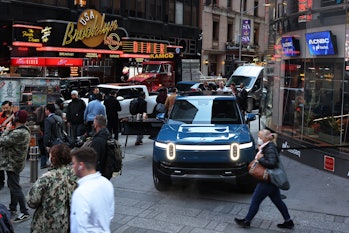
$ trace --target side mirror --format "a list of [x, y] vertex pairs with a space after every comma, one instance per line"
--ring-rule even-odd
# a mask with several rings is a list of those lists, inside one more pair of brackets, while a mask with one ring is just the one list
[[247, 113], [245, 116], [245, 121], [248, 122], [256, 120], [256, 115], [252, 113]]
[[120, 96], [117, 96], [117, 100], [120, 101], [124, 100], [124, 97]]

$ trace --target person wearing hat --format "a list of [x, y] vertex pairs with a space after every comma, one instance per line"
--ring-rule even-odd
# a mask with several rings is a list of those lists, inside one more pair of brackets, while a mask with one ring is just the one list
[[66, 117], [68, 129], [70, 128], [70, 130], [68, 130], [73, 138], [76, 139], [77, 136], [80, 136], [84, 134], [86, 130], [85, 128], [84, 121], [84, 112], [86, 108], [86, 104], [83, 100], [79, 98], [78, 93], [75, 89], [71, 93], [71, 97], [72, 99], [70, 103], [68, 104]]
[[24, 169], [28, 151], [29, 147], [30, 137], [30, 130], [25, 124], [27, 121], [28, 114], [24, 109], [19, 111], [15, 112], [13, 121], [14, 129], [11, 120], [6, 126], [6, 128], [0, 137], [0, 169], [6, 170], [7, 178], [7, 183], [10, 190], [11, 200], [9, 205], [9, 209], [12, 215], [16, 215], [17, 211], [17, 206], [19, 203], [20, 212], [17, 216], [13, 221], [15, 223], [21, 222], [28, 219], [30, 216], [26, 205], [26, 201], [22, 189], [20, 185], [20, 174]]

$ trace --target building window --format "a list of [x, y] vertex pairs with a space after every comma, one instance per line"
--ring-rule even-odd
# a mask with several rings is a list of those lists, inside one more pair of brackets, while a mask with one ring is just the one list
[[125, 10], [127, 11], [126, 15], [133, 17], [136, 17], [136, 13], [135, 9], [137, 9], [136, 6], [136, 0], [127, 0], [129, 1], [125, 1]]
[[116, 14], [120, 14], [120, 0], [114, 1], [112, 0], [112, 13]]
[[191, 9], [191, 5], [190, 0], [184, 0], [184, 25], [191, 25], [192, 13]]
[[176, 12], [175, 19], [175, 23], [177, 24], [181, 24], [182, 26], [183, 22], [183, 3], [181, 2], [176, 2], [176, 6], [175, 10]]
[[219, 39], [219, 22], [215, 21], [213, 21], [212, 37], [213, 41], [218, 41]]
[[168, 22], [171, 23], [175, 23], [175, 0], [169, 0], [168, 11], [167, 10], [168, 14]]
[[227, 40], [228, 42], [232, 42], [233, 40], [233, 23], [228, 23], [227, 28]]
[[192, 15], [191, 13], [192, 17], [192, 21], [191, 25], [194, 26], [199, 26], [198, 23], [198, 14], [199, 8], [198, 10], [198, 5], [193, 4], [192, 7]]
[[136, 17], [143, 18], [147, 17], [146, 16], [146, 10], [145, 1], [141, 0], [137, 0], [136, 3]]

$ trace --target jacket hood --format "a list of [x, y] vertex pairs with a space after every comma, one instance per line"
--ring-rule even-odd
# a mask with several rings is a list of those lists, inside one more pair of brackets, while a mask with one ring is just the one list
[[95, 137], [101, 137], [107, 139], [109, 139], [111, 137], [109, 132], [107, 128], [104, 128], [102, 129], [98, 132], [96, 133]]

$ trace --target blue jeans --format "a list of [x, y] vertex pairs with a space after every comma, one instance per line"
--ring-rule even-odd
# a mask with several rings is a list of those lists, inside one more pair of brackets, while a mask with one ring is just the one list
[[289, 214], [288, 209], [284, 202], [282, 201], [279, 188], [278, 188], [274, 185], [270, 183], [264, 182], [259, 182], [256, 187], [253, 194], [251, 204], [247, 216], [246, 214], [245, 220], [250, 221], [252, 220], [257, 213], [259, 209], [259, 207], [262, 201], [268, 196], [281, 213], [285, 221], [290, 219], [290, 215]]
[[19, 204], [21, 213], [28, 214], [28, 210], [26, 206], [26, 202], [25, 197], [23, 193], [22, 189], [19, 183], [20, 182], [20, 178], [19, 173], [11, 171], [6, 171], [7, 175], [7, 183], [10, 190], [11, 200], [11, 201], [9, 205], [10, 210], [13, 211], [17, 210], [17, 204]]

